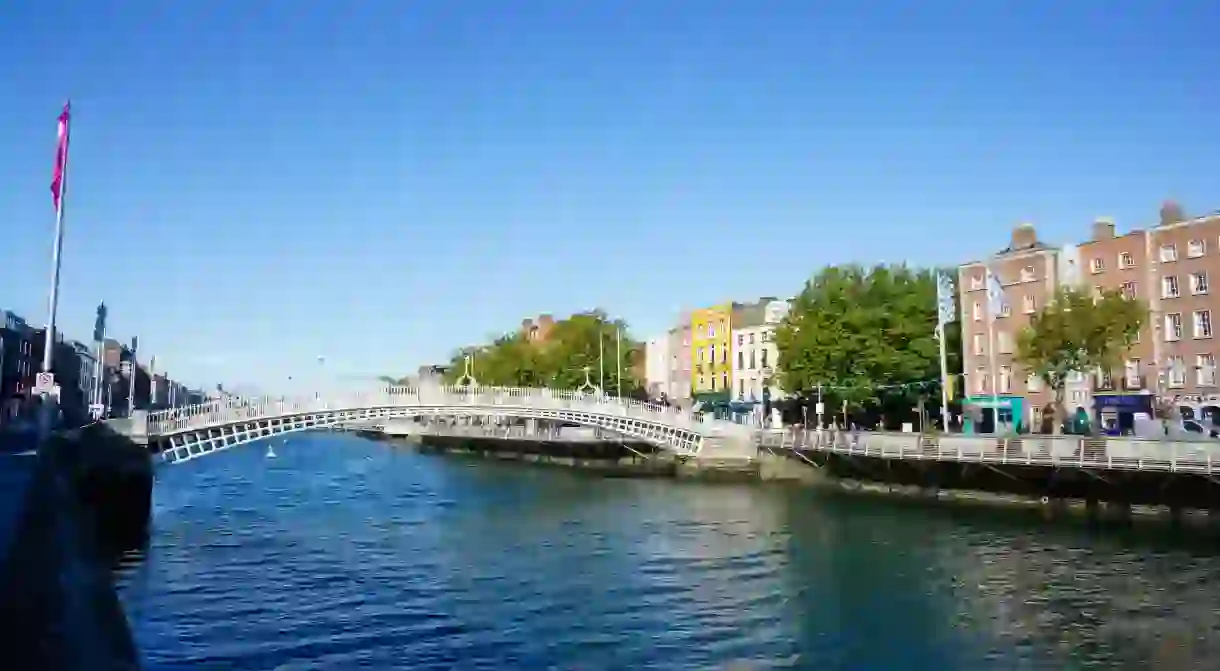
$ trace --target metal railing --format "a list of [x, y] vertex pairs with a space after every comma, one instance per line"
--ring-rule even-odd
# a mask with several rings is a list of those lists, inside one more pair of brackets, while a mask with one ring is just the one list
[[932, 435], [882, 432], [814, 431], [789, 430], [760, 435], [759, 442], [763, 447], [800, 452], [816, 451], [890, 459], [951, 461], [973, 463], [1027, 465], [1115, 470], [1175, 472], [1210, 474], [1220, 472], [1220, 442], [1040, 435], [1000, 436], [950, 434]]
[[295, 397], [221, 398], [202, 404], [153, 412], [148, 415], [147, 433], [151, 438], [241, 422], [272, 419], [295, 415], [327, 413], [374, 408], [416, 408], [432, 414], [443, 414], [446, 408], [478, 408], [493, 416], [497, 409], [571, 410], [616, 417], [624, 417], [697, 432], [704, 435], [727, 435], [749, 439], [753, 433], [750, 427], [662, 405], [572, 390], [497, 387], [433, 386], [388, 386], [375, 389], [338, 394]]

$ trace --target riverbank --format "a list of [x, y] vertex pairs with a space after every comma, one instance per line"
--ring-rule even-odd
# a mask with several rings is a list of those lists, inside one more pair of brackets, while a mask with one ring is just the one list
[[0, 572], [0, 640], [7, 668], [60, 670], [138, 669], [138, 655], [116, 594], [111, 570], [119, 552], [146, 542], [152, 481], [151, 465], [145, 452], [99, 424], [51, 439], [29, 458], [24, 490], [13, 507], [2, 512], [9, 517]]
[[424, 436], [409, 439], [393, 438], [391, 442], [414, 446], [424, 452], [576, 469], [610, 477], [647, 477], [708, 482], [783, 484], [815, 488], [841, 495], [895, 499], [923, 505], [1016, 508], [1036, 512], [1044, 517], [1077, 517], [1098, 521], [1130, 521], [1136, 519], [1159, 519], [1176, 524], [1207, 525], [1220, 523], [1220, 514], [1205, 506], [1160, 505], [1117, 500], [1107, 500], [1069, 495], [1072, 490], [1006, 491], [1001, 478], [979, 480], [984, 487], [961, 486], [970, 480], [955, 480], [950, 487], [932, 482], [914, 484], [881, 462], [871, 472], [846, 474], [838, 465], [817, 464], [797, 454], [782, 454], [761, 448], [756, 459], [681, 459], [642, 443], [620, 443], [550, 440], [500, 440], [495, 438]]

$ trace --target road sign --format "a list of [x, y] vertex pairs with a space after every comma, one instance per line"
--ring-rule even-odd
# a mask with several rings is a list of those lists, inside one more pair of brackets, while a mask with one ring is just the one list
[[55, 386], [54, 374], [50, 372], [41, 372], [36, 375], [36, 380], [33, 392], [39, 395], [52, 393]]
[[824, 413], [824, 403], [818, 401], [815, 405], [815, 413], [819, 414], [819, 415]]

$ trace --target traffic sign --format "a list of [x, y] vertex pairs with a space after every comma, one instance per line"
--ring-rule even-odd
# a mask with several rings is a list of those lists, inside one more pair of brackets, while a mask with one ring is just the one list
[[815, 412], [820, 415], [824, 413], [824, 403], [818, 401], [815, 405]]
[[54, 374], [50, 372], [41, 372], [36, 375], [36, 380], [33, 392], [40, 395], [45, 394], [50, 394], [54, 390], [55, 384]]

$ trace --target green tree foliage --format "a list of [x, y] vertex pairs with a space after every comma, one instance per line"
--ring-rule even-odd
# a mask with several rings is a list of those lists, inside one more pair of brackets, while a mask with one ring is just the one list
[[[556, 322], [544, 342], [531, 342], [523, 332], [503, 336], [488, 345], [463, 349], [453, 356], [446, 377], [446, 382], [455, 383], [464, 375], [466, 357], [471, 356], [473, 375], [480, 385], [497, 386], [545, 387], [559, 389], [573, 389], [585, 384], [585, 366], [589, 368], [592, 385], [599, 383], [599, 336], [602, 342], [606, 391], [613, 394], [616, 390], [619, 370], [623, 374], [623, 395], [636, 394], [643, 386], [643, 381], [636, 377], [633, 365], [643, 354], [643, 345], [631, 338], [626, 324], [621, 321], [610, 321], [602, 310], [576, 315]], [[622, 329], [622, 358], [616, 367], [616, 333]]]
[[1066, 287], [1059, 290], [1051, 301], [1031, 319], [1031, 324], [1019, 334], [1017, 360], [1042, 378], [1055, 393], [1053, 428], [1058, 431], [1065, 415], [1064, 390], [1068, 376], [1075, 371], [1088, 372], [1099, 370], [1113, 372], [1147, 320], [1148, 308], [1139, 301], [1125, 298], [1119, 291], [1106, 291], [1096, 298], [1088, 291]]
[[[829, 414], [838, 412], [844, 400], [852, 407], [870, 407], [888, 413], [890, 409], [908, 414], [922, 396], [939, 408], [940, 392], [936, 383], [920, 385], [914, 383], [940, 380], [939, 347], [935, 334], [937, 321], [936, 270], [880, 265], [870, 268], [850, 265], [826, 267], [811, 279], [794, 301], [788, 316], [776, 331], [780, 383], [784, 389], [807, 397], [814, 395], [819, 384], [823, 385], [823, 396]], [[956, 324], [950, 324], [947, 343], [950, 371], [958, 370], [959, 332]]]

